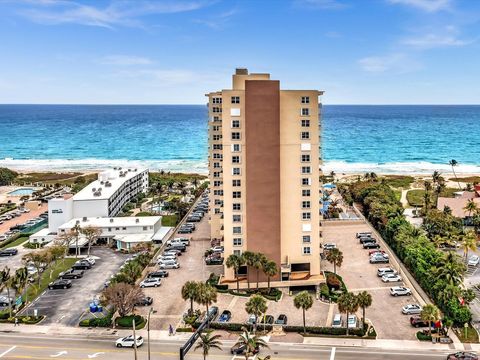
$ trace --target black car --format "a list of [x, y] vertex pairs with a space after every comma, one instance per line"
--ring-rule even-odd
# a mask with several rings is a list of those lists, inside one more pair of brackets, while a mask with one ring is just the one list
[[66, 289], [71, 287], [72, 285], [72, 281], [70, 280], [63, 279], [59, 279], [55, 281], [50, 283], [48, 286], [49, 289]]
[[[232, 355], [243, 355], [245, 352], [245, 345], [234, 345], [230, 350]], [[259, 346], [257, 345], [253, 352], [253, 355], [257, 354], [259, 351]]]
[[369, 242], [373, 242], [375, 243], [376, 241], [377, 240], [371, 237], [363, 237], [361, 238], [360, 238], [359, 242], [362, 244]]
[[181, 244], [173, 244], [175, 245], [170, 245], [165, 248], [165, 251], [174, 250], [180, 250], [181, 252], [185, 252], [186, 250], [186, 246]]
[[188, 234], [193, 232], [192, 228], [187, 227], [183, 227], [183, 226], [176, 232], [179, 234]]
[[164, 278], [169, 276], [169, 275], [168, 271], [163, 270], [160, 270], [156, 271], [149, 273], [147, 277], [150, 278]]
[[410, 324], [414, 327], [418, 328], [419, 327], [426, 327], [430, 326], [429, 321], [423, 321], [419, 315], [415, 315], [410, 317]]
[[202, 219], [200, 217], [192, 215], [192, 216], [187, 217], [187, 221], [192, 222], [198, 222]]
[[75, 270], [73, 268], [59, 274], [59, 278], [64, 279], [77, 279], [83, 277], [84, 274], [84, 270]]
[[85, 260], [80, 260], [82, 261], [77, 261], [72, 267], [72, 269], [77, 270], [87, 270], [92, 268], [92, 264]]
[[280, 314], [275, 322], [276, 325], [287, 325], [287, 316], [284, 314]]
[[147, 296], [143, 298], [140, 301], [135, 304], [135, 306], [148, 306], [152, 305], [153, 301], [153, 298]]
[[207, 258], [205, 261], [206, 265], [222, 265], [224, 260], [223, 256], [218, 258]]
[[216, 306], [210, 306], [208, 310], [208, 315], [209, 321], [213, 321], [216, 317], [218, 314], [219, 308]]
[[380, 245], [374, 242], [367, 242], [363, 244], [363, 248], [366, 249], [376, 249], [380, 248]]
[[18, 254], [18, 250], [16, 249], [5, 249], [0, 251], [0, 256], [6, 257], [7, 256], [13, 256]]

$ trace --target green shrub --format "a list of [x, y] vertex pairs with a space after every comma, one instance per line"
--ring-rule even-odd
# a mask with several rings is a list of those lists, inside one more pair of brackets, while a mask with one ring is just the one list
[[326, 283], [322, 283], [320, 286], [320, 294], [322, 298], [327, 299], [330, 297], [330, 293], [328, 285]]
[[128, 316], [120, 317], [115, 320], [118, 327], [127, 328], [132, 328], [133, 324], [133, 320], [135, 319], [135, 325], [136, 329], [140, 329], [144, 327], [146, 321], [145, 320], [142, 316], [138, 315], [130, 315]]
[[193, 328], [189, 327], [185, 327], [181, 328], [176, 328], [176, 332], [193, 332]]
[[432, 337], [430, 335], [426, 334], [422, 331], [418, 331], [416, 334], [417, 339], [420, 341], [432, 341]]
[[232, 289], [232, 290], [227, 291], [230, 292], [228, 293], [235, 296], [239, 296], [248, 297], [252, 294], [244, 292], [237, 292], [237, 291]]
[[138, 217], [153, 216], [154, 214], [150, 212], [146, 211], [142, 211], [140, 212], [139, 212], [134, 216]]

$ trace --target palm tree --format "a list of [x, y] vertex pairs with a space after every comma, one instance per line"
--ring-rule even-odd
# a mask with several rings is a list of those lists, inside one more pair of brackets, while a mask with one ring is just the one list
[[88, 226], [86, 227], [81, 229], [81, 233], [84, 235], [87, 240], [88, 244], [87, 255], [89, 256], [90, 254], [91, 246], [97, 239], [101, 234], [102, 232], [100, 228], [92, 226]]
[[440, 260], [436, 267], [432, 268], [432, 273], [434, 274], [437, 281], [441, 280], [441, 286], [444, 286], [446, 284], [450, 284], [456, 286], [461, 283], [463, 279], [463, 275], [466, 269], [464, 263], [458, 261], [458, 255], [453, 252], [449, 252], [444, 258]]
[[261, 338], [256, 335], [251, 336], [248, 332], [246, 328], [242, 328], [243, 332], [240, 335], [236, 343], [235, 343], [234, 347], [244, 347], [245, 349], [244, 355], [246, 360], [253, 356], [257, 350], [257, 349], [262, 348], [268, 348], [267, 342]]
[[474, 213], [478, 211], [478, 209], [477, 204], [475, 203], [473, 199], [469, 199], [467, 203], [463, 210], [467, 211], [469, 214], [470, 219], [472, 215], [472, 213]]
[[343, 262], [343, 253], [337, 248], [333, 248], [327, 252], [326, 257], [325, 257], [327, 261], [333, 264], [334, 268], [334, 272], [336, 275], [336, 268], [341, 266]]
[[193, 281], [188, 281], [182, 286], [181, 293], [182, 299], [186, 301], [190, 299], [190, 308], [189, 313], [193, 315], [193, 303], [194, 301], [198, 296], [199, 287], [197, 282]]
[[477, 248], [477, 237], [475, 233], [471, 230], [470, 230], [461, 235], [462, 243], [462, 248], [464, 252], [465, 259], [467, 260], [468, 256], [468, 251], [470, 250], [475, 251]]
[[9, 305], [9, 317], [13, 316], [12, 315], [12, 305], [10, 301], [10, 291], [12, 279], [12, 277], [10, 274], [10, 268], [6, 267], [1, 271], [0, 272], [0, 294], [5, 288], [7, 292], [7, 297]]
[[[198, 302], [198, 303], [206, 306], [206, 314], [208, 320], [209, 318], [209, 307], [212, 303], [217, 301], [217, 292], [216, 288], [209, 284], [202, 283], [198, 283], [198, 290], [196, 302]], [[209, 324], [209, 319], [208, 322]]]
[[432, 304], [428, 304], [424, 306], [423, 307], [420, 316], [423, 321], [428, 321], [429, 323], [429, 335], [431, 336], [432, 327], [431, 324], [437, 322], [440, 318], [440, 312], [438, 308], [434, 305]]
[[248, 251], [243, 252], [242, 256], [243, 256], [245, 264], [247, 265], [247, 282], [248, 290], [250, 290], [250, 268], [253, 267], [254, 263], [255, 263], [255, 253], [252, 252], [247, 250]]
[[306, 333], [306, 329], [305, 312], [313, 306], [313, 298], [307, 291], [303, 291], [299, 293], [294, 297], [294, 306], [298, 309], [302, 308], [303, 316], [303, 322], [304, 334]]
[[267, 306], [265, 298], [264, 298], [260, 295], [253, 295], [245, 305], [245, 309], [248, 314], [253, 314], [255, 317], [255, 321], [253, 329], [254, 334], [256, 331], [257, 324], [258, 320], [258, 317], [266, 312], [268, 307]]
[[257, 291], [259, 288], [259, 275], [260, 271], [263, 267], [263, 263], [268, 260], [267, 259], [265, 255], [258, 253], [254, 253], [253, 266], [255, 268], [256, 272], [256, 285]]
[[225, 264], [226, 264], [227, 268], [233, 268], [234, 270], [234, 275], [236, 279], [237, 285], [237, 293], [239, 290], [239, 275], [238, 273], [240, 268], [245, 264], [245, 260], [243, 256], [234, 254], [232, 254], [228, 256], [228, 257]]
[[125, 282], [132, 284], [132, 285], [135, 283], [136, 279], [140, 277], [142, 273], [143, 269], [139, 264], [140, 263], [131, 261], [125, 265], [122, 271], [122, 273], [126, 275], [125, 276], [127, 281]]
[[461, 187], [458, 179], [454, 169], [458, 164], [458, 163], [455, 159], [451, 159], [449, 162], [449, 164], [452, 168], [452, 171], [457, 182], [459, 188], [461, 191]]
[[216, 335], [210, 336], [212, 335], [212, 331], [208, 331], [204, 333], [203, 332], [201, 333], [199, 338], [200, 340], [196, 345], [194, 349], [195, 351], [198, 349], [202, 349], [203, 353], [203, 356], [204, 360], [206, 360], [207, 357], [209, 353], [210, 349], [215, 348], [221, 350], [221, 347], [222, 343], [217, 339], [221, 338], [221, 335]]
[[346, 333], [347, 337], [349, 335], [348, 320], [349, 315], [356, 312], [358, 309], [359, 305], [357, 299], [357, 298], [354, 294], [349, 292], [346, 292], [341, 295], [338, 298], [337, 302], [338, 308], [341, 313], [346, 313], [347, 317], [347, 326]]
[[18, 298], [23, 292], [28, 283], [28, 271], [26, 267], [23, 267], [16, 270], [15, 274], [11, 280], [11, 287], [14, 289], [15, 293], [15, 298]]
[[370, 307], [372, 304], [372, 296], [367, 291], [363, 291], [356, 295], [357, 299], [358, 306], [362, 308], [362, 328], [365, 329], [365, 318], [366, 320], [365, 314], [366, 308]]
[[267, 260], [269, 261], [264, 262], [262, 266], [263, 266], [263, 271], [267, 277], [268, 287], [269, 293], [270, 291], [270, 283], [271, 277], [275, 276], [278, 272], [278, 268], [276, 263], [272, 260]]

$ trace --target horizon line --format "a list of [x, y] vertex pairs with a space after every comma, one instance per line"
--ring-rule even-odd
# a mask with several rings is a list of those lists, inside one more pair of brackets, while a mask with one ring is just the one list
[[[152, 103], [0, 103], [0, 106], [20, 105], [29, 106], [47, 105], [50, 106], [207, 106], [208, 103], [201, 104], [195, 103], [188, 104], [184, 103], [179, 104], [159, 103], [158, 104]], [[399, 104], [391, 103], [377, 103], [379, 104], [371, 103], [332, 103], [328, 104], [324, 103], [321, 103], [322, 106], [480, 106], [480, 103], [475, 104], [469, 103], [459, 103], [443, 104], [435, 103], [397, 103]]]

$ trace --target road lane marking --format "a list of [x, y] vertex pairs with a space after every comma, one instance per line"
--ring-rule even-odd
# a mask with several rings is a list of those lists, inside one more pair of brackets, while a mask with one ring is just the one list
[[69, 352], [65, 351], [61, 351], [57, 352], [57, 354], [51, 355], [50, 356], [50, 357], [55, 358], [59, 357], [63, 355], [65, 355]]
[[336, 348], [334, 347], [332, 347], [330, 356], [330, 360], [334, 360], [335, 358], [335, 354]]
[[0, 358], [2, 358], [2, 357], [10, 352], [16, 348], [18, 346], [14, 345], [16, 346], [13, 346], [2, 353], [0, 354]]

